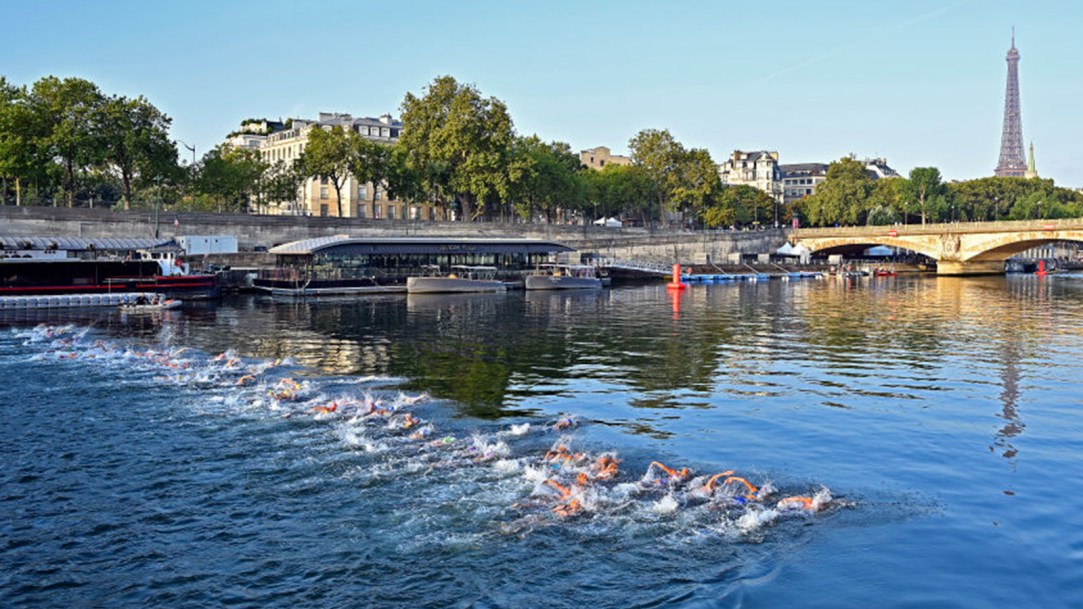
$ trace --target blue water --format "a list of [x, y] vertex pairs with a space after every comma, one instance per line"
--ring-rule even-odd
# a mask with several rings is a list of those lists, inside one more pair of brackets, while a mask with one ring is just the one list
[[[1083, 419], [1083, 280], [892, 278], [694, 286], [677, 301], [661, 287], [617, 288], [598, 293], [367, 299], [284, 304], [249, 297], [159, 314], [121, 314], [113, 311], [0, 314], [0, 605], [45, 607], [210, 606], [273, 607], [869, 607], [1083, 606]], [[765, 490], [748, 500], [738, 481], [705, 494], [706, 476], [729, 469]], [[604, 453], [621, 460], [615, 480], [599, 479], [591, 466]], [[546, 479], [565, 485], [582, 508], [565, 518], [552, 510], [566, 502]], [[815, 510], [778, 509], [777, 501], [790, 495], [816, 497]], [[667, 481], [650, 462], [691, 469], [690, 479]], [[582, 460], [545, 459], [560, 444]]]

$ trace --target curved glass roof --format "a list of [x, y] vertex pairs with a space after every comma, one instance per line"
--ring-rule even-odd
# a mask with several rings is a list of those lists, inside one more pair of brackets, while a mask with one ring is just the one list
[[122, 251], [133, 250], [145, 250], [166, 247], [172, 245], [178, 247], [171, 239], [137, 238], [98, 238], [62, 237], [0, 236], [0, 248], [8, 250], [40, 250], [53, 249], [73, 251], [84, 251], [89, 249]]
[[369, 254], [454, 254], [458, 253], [503, 254], [519, 253], [536, 254], [570, 251], [575, 249], [553, 241], [506, 238], [499, 239], [477, 238], [371, 238], [338, 235], [291, 242], [271, 248], [268, 253], [279, 255], [311, 255], [315, 254], [334, 255]]

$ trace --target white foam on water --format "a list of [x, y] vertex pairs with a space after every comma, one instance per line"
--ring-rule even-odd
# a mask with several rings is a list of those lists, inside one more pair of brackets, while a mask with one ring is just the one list
[[500, 473], [509, 474], [517, 473], [520, 471], [521, 467], [520, 463], [514, 459], [500, 459], [492, 464], [493, 469]]
[[749, 533], [755, 531], [764, 526], [773, 523], [779, 517], [779, 512], [770, 508], [750, 508], [743, 513], [736, 521], [736, 527], [743, 533]]
[[525, 435], [529, 432], [531, 427], [530, 423], [522, 423], [524, 424], [511, 425], [509, 429], [504, 433], [515, 437], [519, 437]]
[[679, 504], [676, 499], [672, 494], [668, 494], [652, 504], [651, 509], [656, 513], [662, 515], [674, 514], [679, 508]]

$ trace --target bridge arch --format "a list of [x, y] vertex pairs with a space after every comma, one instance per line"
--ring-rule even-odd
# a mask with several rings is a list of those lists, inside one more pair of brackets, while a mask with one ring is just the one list
[[866, 247], [882, 245], [906, 249], [936, 260], [939, 274], [1001, 274], [1007, 259], [1028, 249], [1055, 242], [1083, 242], [1083, 219], [1014, 222], [962, 223], [927, 225], [855, 227], [816, 229], [798, 229], [791, 233], [790, 240], [795, 245], [801, 245], [814, 252], [843, 248]]

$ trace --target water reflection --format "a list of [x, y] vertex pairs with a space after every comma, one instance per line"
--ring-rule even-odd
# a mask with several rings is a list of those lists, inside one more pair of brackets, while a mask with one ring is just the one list
[[820, 281], [694, 286], [678, 296], [661, 285], [582, 292], [537, 292], [496, 295], [386, 295], [358, 299], [280, 302], [261, 297], [235, 298], [219, 306], [187, 307], [177, 315], [124, 319], [114, 313], [91, 315], [89, 323], [126, 333], [194, 345], [216, 353], [233, 348], [241, 354], [272, 359], [290, 357], [299, 364], [333, 374], [402, 378], [408, 388], [451, 400], [467, 415], [486, 418], [568, 409], [605, 411], [605, 421], [657, 436], [670, 433], [664, 421], [682, 411], [755, 407], [778, 409], [821, 407], [861, 410], [902, 407], [937, 408], [942, 399], [967, 399], [996, 405], [997, 426], [991, 448], [1011, 460], [1019, 455], [1018, 438], [1026, 428], [1018, 409], [1037, 373], [1056, 374], [1048, 365], [1048, 350], [1057, 344], [1078, 351], [1082, 325], [1083, 285], [1049, 280], [922, 278], [897, 278], [892, 280]]

